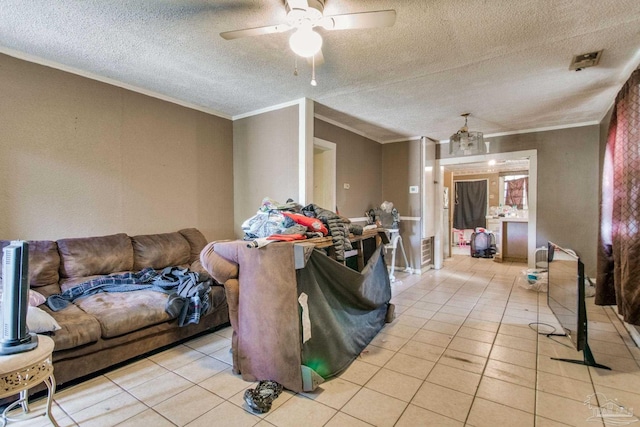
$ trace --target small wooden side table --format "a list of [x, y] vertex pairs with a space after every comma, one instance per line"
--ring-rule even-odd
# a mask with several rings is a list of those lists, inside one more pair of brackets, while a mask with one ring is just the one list
[[[8, 406], [2, 413], [0, 419], [0, 425], [4, 427], [8, 420], [13, 421], [25, 420], [37, 416], [46, 415], [54, 426], [59, 427], [51, 413], [51, 407], [56, 385], [53, 373], [52, 354], [54, 347], [54, 343], [52, 339], [46, 336], [38, 335], [38, 346], [32, 350], [5, 356], [0, 356], [0, 399], [12, 396], [19, 393], [19, 399]], [[28, 401], [28, 390], [33, 387], [44, 382], [48, 390], [46, 409], [45, 414], [39, 413], [29, 414]], [[16, 417], [9, 417], [7, 413], [19, 405], [22, 407], [22, 413]]]

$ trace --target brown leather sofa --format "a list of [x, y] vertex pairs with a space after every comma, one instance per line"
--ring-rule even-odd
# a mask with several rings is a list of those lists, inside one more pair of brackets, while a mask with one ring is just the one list
[[[43, 304], [41, 308], [54, 317], [62, 328], [51, 334], [55, 344], [53, 355], [54, 373], [57, 383], [61, 384], [93, 373], [152, 351], [178, 342], [207, 330], [229, 324], [229, 314], [224, 288], [214, 283], [210, 292], [211, 308], [200, 318], [199, 323], [180, 327], [177, 320], [170, 317], [165, 311], [168, 294], [149, 290], [130, 292], [100, 293], [80, 298], [62, 310], [54, 312]], [[186, 267], [208, 276], [199, 261], [199, 253], [208, 242], [199, 230], [193, 228], [171, 233], [131, 236], [122, 233], [107, 236], [63, 239], [56, 241], [29, 241], [30, 287], [46, 297], [62, 292], [82, 282], [105, 275], [140, 270], [149, 266], [157, 270], [170, 266]], [[0, 241], [0, 246], [5, 247], [10, 241]]]

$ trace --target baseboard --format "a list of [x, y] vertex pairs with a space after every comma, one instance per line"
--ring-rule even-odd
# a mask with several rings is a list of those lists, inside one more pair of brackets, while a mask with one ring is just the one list
[[[394, 273], [407, 273], [411, 274], [420, 275], [424, 272], [423, 271], [422, 269], [417, 269], [409, 267], [410, 271], [405, 271], [406, 267], [404, 266], [400, 266], [396, 265], [394, 271]], [[387, 265], [387, 269], [390, 271], [391, 267]], [[430, 269], [431, 268], [427, 268], [425, 271]]]
[[640, 347], [640, 326], [631, 325], [623, 320], [623, 316], [617, 313], [617, 311], [614, 306], [611, 306], [611, 309], [615, 315], [619, 318], [629, 333], [636, 346]]
[[625, 326], [625, 327], [629, 332], [631, 337], [637, 346], [640, 347], [640, 327], [623, 322]]

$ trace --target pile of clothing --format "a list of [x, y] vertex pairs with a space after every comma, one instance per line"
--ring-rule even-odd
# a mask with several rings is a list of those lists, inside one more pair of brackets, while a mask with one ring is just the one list
[[337, 261], [344, 261], [345, 257], [345, 252], [353, 249], [349, 237], [349, 233], [358, 234], [362, 234], [362, 227], [351, 223], [349, 219], [341, 216], [336, 213], [313, 204], [310, 204], [302, 209], [303, 214], [320, 219], [328, 227], [329, 233], [332, 237]]
[[345, 251], [353, 250], [348, 238], [350, 233], [357, 234], [362, 234], [362, 227], [351, 223], [349, 219], [327, 209], [311, 204], [304, 207], [290, 199], [284, 205], [267, 197], [263, 201], [256, 214], [241, 225], [244, 232], [244, 240], [254, 241], [260, 239], [287, 241], [326, 236], [331, 236], [333, 240], [337, 261], [344, 261]]

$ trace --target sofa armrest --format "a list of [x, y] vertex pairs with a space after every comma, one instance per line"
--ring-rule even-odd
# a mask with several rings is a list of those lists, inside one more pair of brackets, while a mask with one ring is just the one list
[[226, 258], [216, 252], [215, 247], [218, 242], [211, 242], [204, 247], [200, 254], [200, 261], [204, 269], [219, 283], [224, 284], [229, 280], [238, 278], [238, 264], [232, 260]]
[[198, 273], [199, 277], [199, 280], [203, 281], [207, 280], [211, 278], [211, 276], [207, 270], [203, 267], [201, 261], [198, 259], [194, 261], [189, 265], [189, 270]]
[[[204, 247], [200, 254], [200, 261], [196, 261], [208, 272], [213, 278], [217, 282], [224, 285], [225, 293], [229, 310], [229, 319], [233, 330], [232, 339], [233, 371], [236, 375], [240, 373], [238, 355], [238, 318], [239, 296], [239, 283], [238, 279], [239, 267], [237, 261], [237, 251], [231, 250], [237, 247], [235, 243], [227, 242], [231, 245], [224, 245], [225, 242], [211, 242]], [[216, 245], [228, 257], [233, 259], [233, 261], [223, 256], [216, 252]]]

